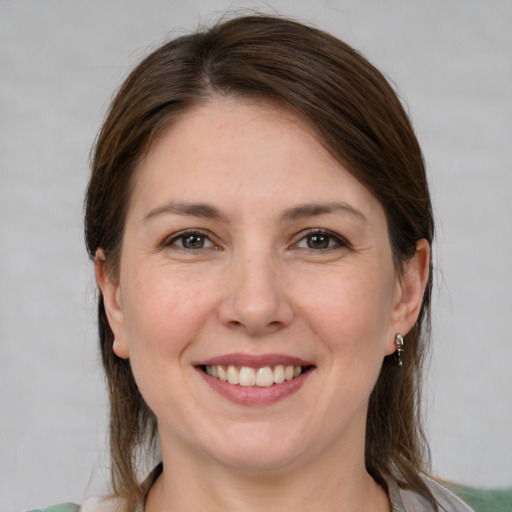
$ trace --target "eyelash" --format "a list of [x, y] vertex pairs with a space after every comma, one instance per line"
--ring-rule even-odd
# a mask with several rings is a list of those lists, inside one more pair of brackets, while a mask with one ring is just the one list
[[[181, 232], [165, 240], [163, 244], [164, 247], [173, 246], [177, 246], [181, 249], [188, 250], [194, 250], [207, 249], [218, 248], [207, 234], [198, 230], [191, 230], [187, 231]], [[203, 241], [212, 245], [208, 247], [200, 247], [196, 248], [188, 247], [183, 246], [184, 240], [192, 237], [196, 237], [203, 240]], [[181, 244], [175, 243], [181, 239]]]
[[[320, 252], [332, 250], [344, 247], [349, 247], [350, 245], [344, 238], [337, 234], [327, 230], [317, 229], [313, 229], [302, 234], [301, 238], [293, 245], [293, 249], [302, 249], [314, 252]], [[163, 245], [164, 247], [175, 246], [185, 250], [218, 249], [218, 248], [207, 234], [198, 230], [189, 230], [174, 235], [170, 238], [166, 239]], [[308, 244], [308, 238], [317, 237], [321, 239], [327, 239], [327, 247], [300, 247], [300, 243], [305, 241]], [[201, 240], [204, 246], [196, 247], [186, 247], [184, 244], [186, 239], [194, 237]], [[211, 245], [204, 247], [205, 243]], [[175, 243], [181, 240], [181, 244]], [[332, 241], [334, 245], [330, 245]]]
[[[294, 248], [303, 249], [314, 252], [319, 252], [333, 250], [345, 247], [350, 247], [350, 245], [344, 238], [337, 234], [327, 230], [319, 229], [312, 229], [301, 236], [298, 242], [294, 244]], [[313, 237], [317, 237], [321, 238], [323, 237], [328, 239], [328, 246], [319, 248], [307, 247], [299, 247], [299, 244], [305, 240], [307, 244], [307, 239]], [[331, 241], [334, 242], [334, 245], [330, 245]]]

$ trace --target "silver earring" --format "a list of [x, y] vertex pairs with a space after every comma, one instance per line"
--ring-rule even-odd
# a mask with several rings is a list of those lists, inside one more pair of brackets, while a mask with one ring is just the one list
[[396, 334], [395, 338], [396, 354], [397, 363], [400, 368], [403, 364], [402, 359], [402, 355], [404, 351], [404, 339], [402, 335], [400, 334]]

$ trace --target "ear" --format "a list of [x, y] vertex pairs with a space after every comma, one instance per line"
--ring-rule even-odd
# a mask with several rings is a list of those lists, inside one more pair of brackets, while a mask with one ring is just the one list
[[104, 306], [108, 321], [114, 335], [113, 350], [118, 357], [126, 360], [129, 356], [129, 352], [125, 334], [124, 316], [121, 301], [121, 296], [119, 282], [113, 279], [108, 270], [107, 272], [105, 255], [102, 249], [97, 249], [95, 257], [95, 268], [96, 280], [103, 297]]
[[423, 301], [423, 297], [429, 276], [430, 264], [430, 246], [426, 239], [420, 239], [416, 245], [416, 251], [413, 257], [405, 263], [402, 273], [398, 278], [393, 301], [393, 308], [390, 325], [391, 332], [388, 335], [387, 354], [393, 353], [396, 348], [394, 343], [396, 334], [400, 333], [404, 336], [412, 329], [419, 315]]

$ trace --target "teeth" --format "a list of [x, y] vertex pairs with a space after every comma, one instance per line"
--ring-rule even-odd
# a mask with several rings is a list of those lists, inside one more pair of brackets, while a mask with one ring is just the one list
[[239, 379], [241, 387], [242, 386], [254, 386], [256, 383], [256, 373], [254, 369], [249, 367], [242, 367], [240, 370], [239, 375]]
[[285, 380], [285, 371], [284, 366], [280, 365], [279, 365], [275, 367], [274, 372], [274, 382], [278, 384], [284, 382]]
[[288, 381], [301, 375], [302, 371], [302, 367], [289, 365], [288, 366], [280, 365], [275, 366], [274, 369], [268, 366], [259, 368], [241, 366], [239, 370], [235, 365], [229, 365], [227, 368], [221, 365], [205, 365], [205, 373], [220, 380], [235, 385], [240, 385], [246, 387], [252, 386], [267, 387]]
[[[227, 382], [227, 373], [225, 369], [221, 366], [216, 366], [218, 374], [218, 378], [222, 381]], [[213, 372], [212, 370], [212, 374], [213, 376]], [[205, 367], [208, 368], [208, 366]]]
[[236, 368], [235, 366], [231, 365], [229, 367], [228, 365], [227, 376], [227, 381], [231, 384], [239, 384], [240, 380], [239, 377], [239, 373]]
[[255, 385], [262, 387], [266, 387], [271, 386], [274, 382], [274, 373], [270, 367], [264, 367], [258, 369], [256, 376], [256, 380]]

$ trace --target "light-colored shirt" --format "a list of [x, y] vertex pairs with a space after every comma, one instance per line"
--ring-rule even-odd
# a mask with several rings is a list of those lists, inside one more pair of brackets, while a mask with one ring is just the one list
[[[431, 504], [415, 492], [402, 489], [399, 488], [395, 481], [390, 481], [388, 485], [389, 496], [392, 507], [392, 512], [433, 512]], [[119, 512], [121, 503], [118, 499], [107, 499], [96, 497], [87, 499], [81, 506], [69, 503], [41, 509], [37, 509], [29, 512]], [[471, 508], [457, 496], [450, 491], [431, 479], [427, 479], [427, 484], [441, 507], [447, 512], [474, 512]]]

